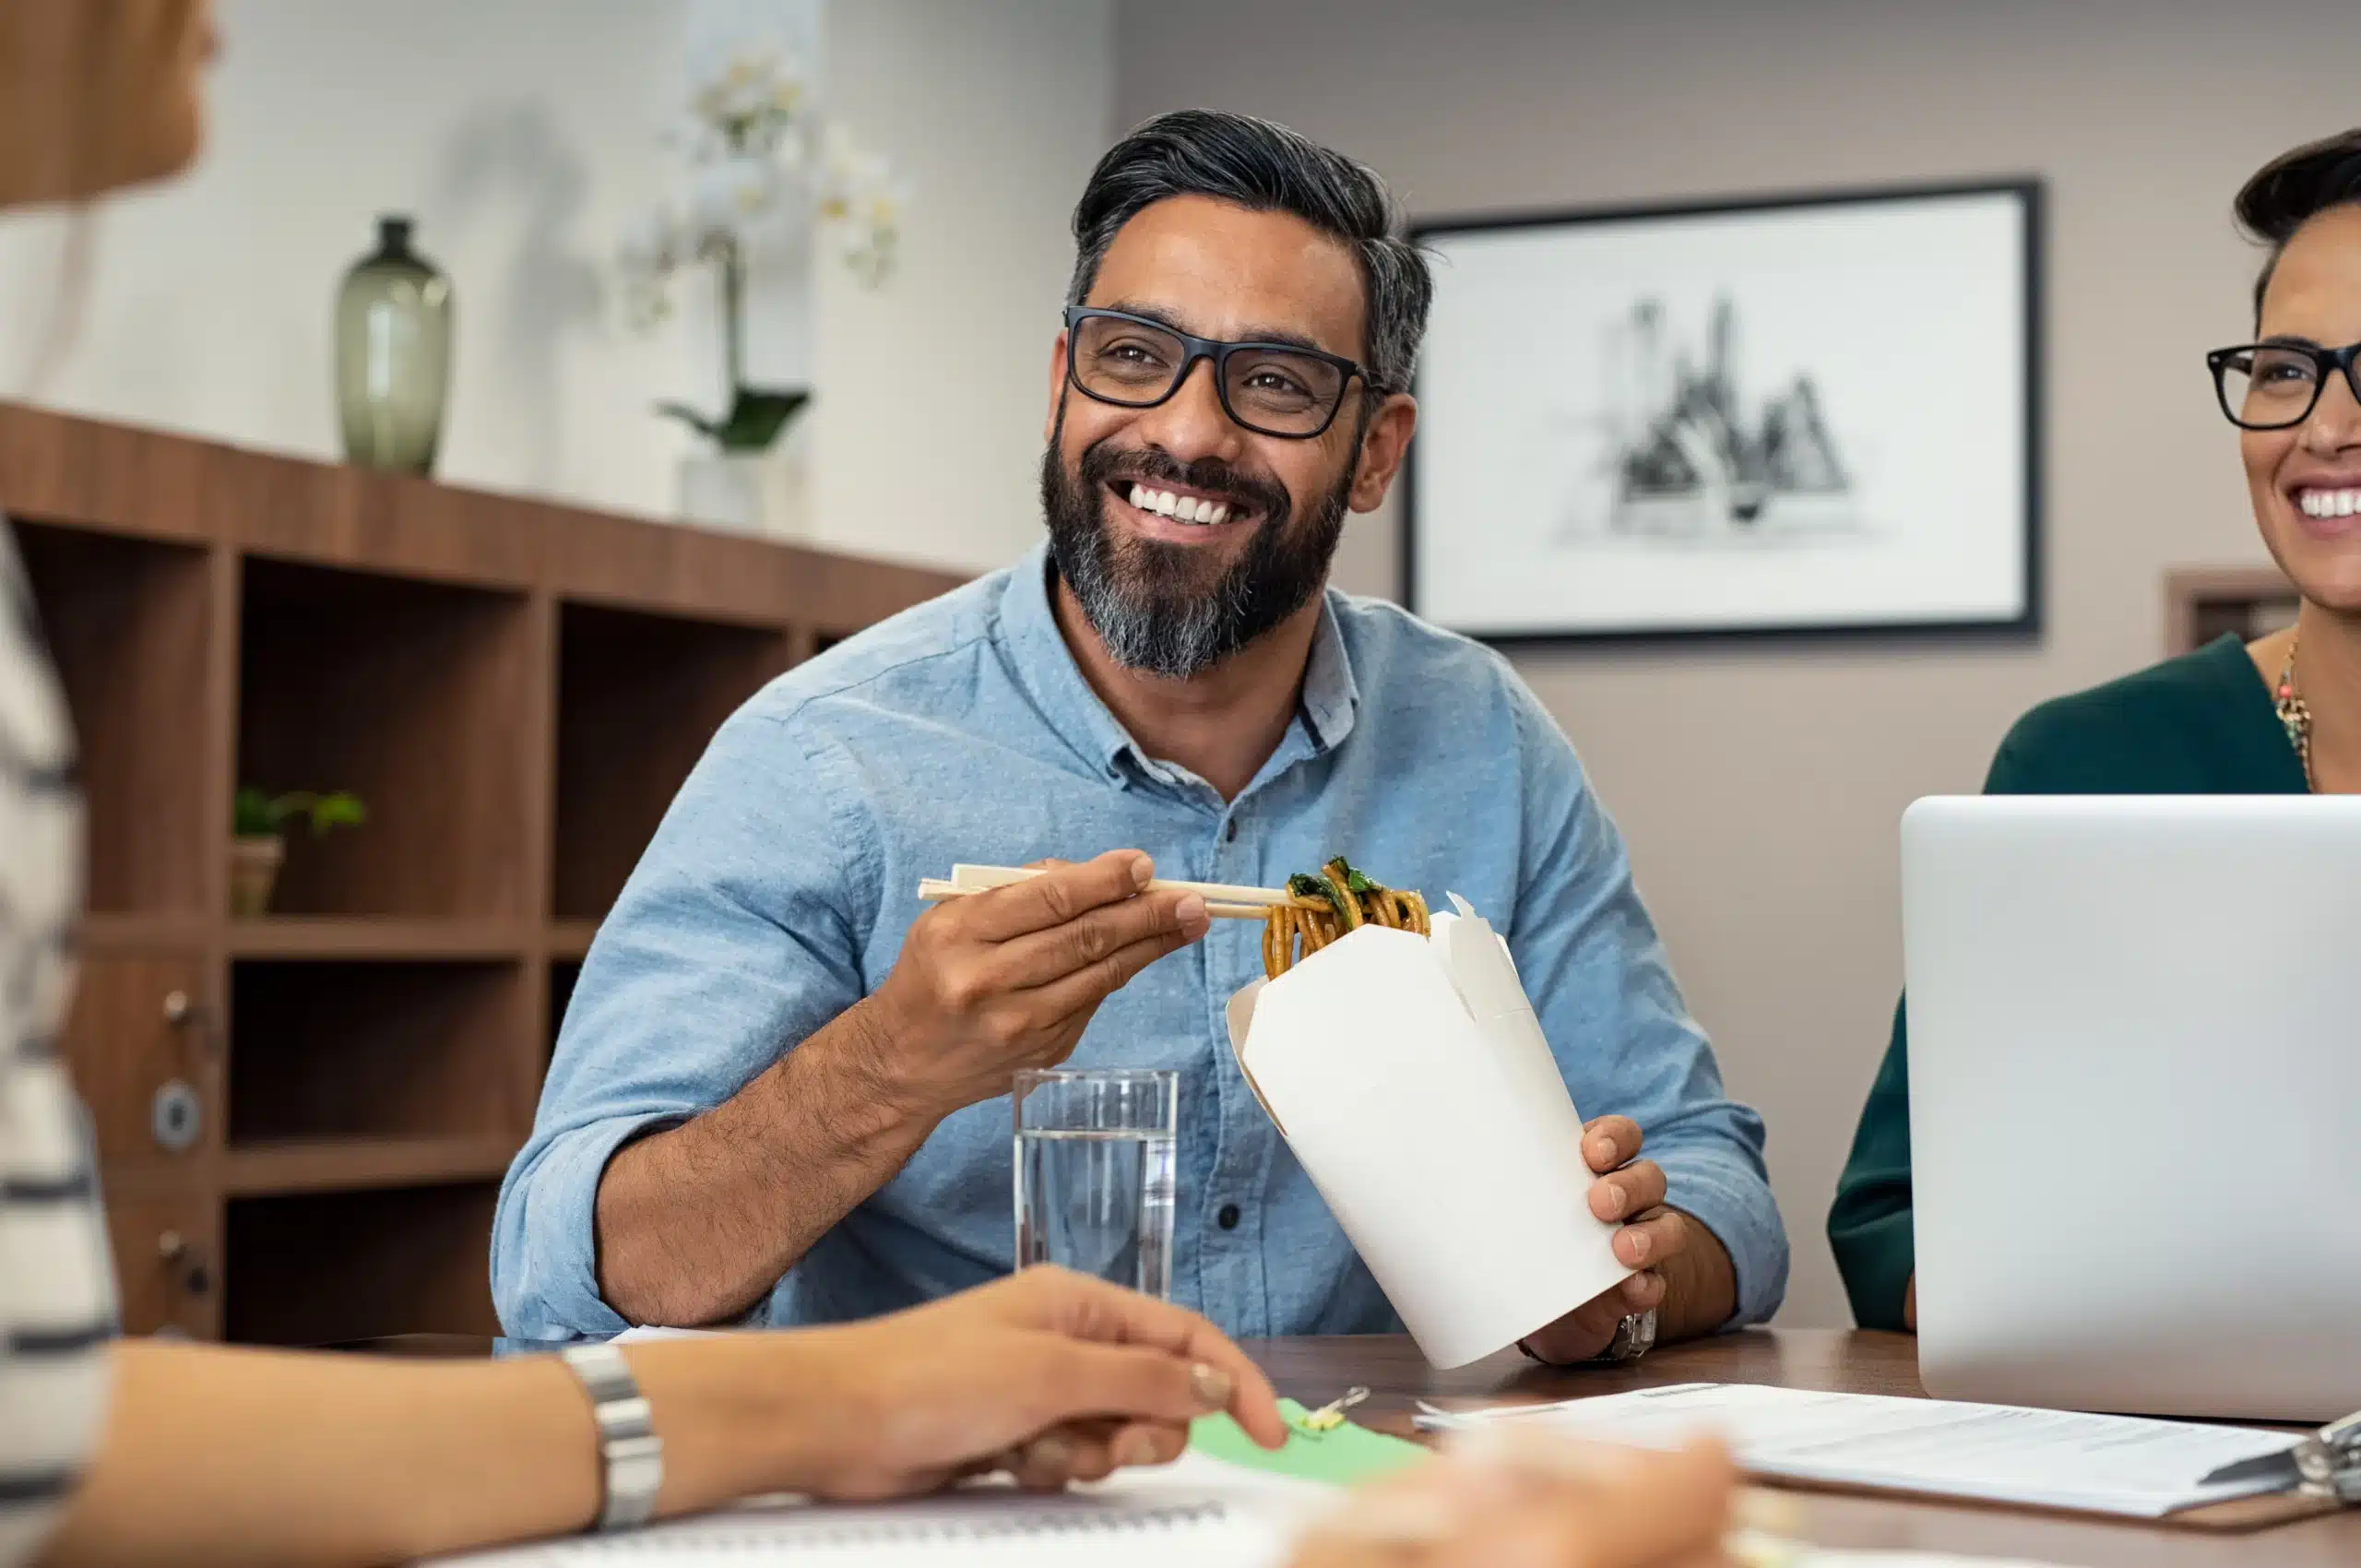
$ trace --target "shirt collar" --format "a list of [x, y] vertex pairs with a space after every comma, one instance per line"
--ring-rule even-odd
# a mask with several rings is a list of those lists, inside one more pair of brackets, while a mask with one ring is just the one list
[[[1125, 756], [1143, 771], [1162, 771], [1088, 684], [1058, 625], [1050, 598], [1051, 568], [1046, 541], [1032, 548], [1014, 569], [1001, 605], [1001, 624], [1012, 651], [1014, 673], [1053, 729], [1094, 765], [1121, 779]], [[1299, 719], [1314, 755], [1339, 745], [1352, 728], [1359, 699], [1348, 651], [1335, 613], [1336, 594], [1325, 594], [1306, 670]], [[1291, 736], [1272, 761], [1279, 763], [1293, 747]]]
[[1322, 610], [1309, 659], [1301, 698], [1303, 716], [1315, 750], [1324, 753], [1335, 748], [1351, 732], [1358, 703], [1358, 687], [1337, 613], [1341, 595], [1333, 589], [1323, 592]]

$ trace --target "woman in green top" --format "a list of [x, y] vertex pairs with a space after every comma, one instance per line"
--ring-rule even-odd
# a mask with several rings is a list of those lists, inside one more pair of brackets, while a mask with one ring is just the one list
[[[2361, 128], [2287, 152], [2249, 179], [2234, 204], [2239, 225], [2271, 251], [2256, 287], [2256, 341], [2207, 355], [2223, 410], [2236, 427], [2257, 522], [2267, 546], [2302, 597], [2296, 625], [2248, 646], [2233, 636], [2109, 684], [2035, 708], [2006, 737], [1988, 772], [1987, 793], [2361, 793]], [[1870, 1328], [1916, 1328], [1905, 1004], [1862, 1117], [1829, 1221], [1829, 1235], [1858, 1322]]]

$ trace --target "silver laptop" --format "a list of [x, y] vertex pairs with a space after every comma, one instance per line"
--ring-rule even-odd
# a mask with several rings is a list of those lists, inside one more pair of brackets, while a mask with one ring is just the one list
[[1920, 1369], [1936, 1396], [2107, 1411], [2324, 1422], [2361, 1408], [2361, 797], [2000, 797], [1925, 799], [1904, 814], [1902, 843]]

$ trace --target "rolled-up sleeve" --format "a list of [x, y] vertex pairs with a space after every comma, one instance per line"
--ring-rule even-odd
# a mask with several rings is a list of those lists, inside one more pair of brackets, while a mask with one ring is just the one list
[[873, 922], [878, 847], [873, 827], [856, 808], [848, 757], [799, 711], [766, 712], [766, 693], [723, 725], [673, 803], [593, 944], [579, 977], [544, 1085], [533, 1132], [502, 1183], [490, 1263], [495, 1305], [508, 1335], [537, 1339], [615, 1332], [627, 1325], [599, 1289], [595, 1227], [596, 1194], [609, 1159], [632, 1138], [686, 1121], [725, 1100], [862, 995], [861, 935]]
[[1710, 1043], [1682, 1001], [1657, 932], [1638, 896], [1620, 834], [1589, 789], [1571, 745], [1536, 700], [1520, 689], [1519, 722], [1525, 777], [1524, 842], [1511, 949], [1582, 1116], [1624, 1115], [1643, 1128], [1646, 1152], [1667, 1173], [1669, 1204], [1699, 1219], [1722, 1241], [1736, 1269], [1738, 1305], [1729, 1328], [1766, 1321], [1783, 1302], [1790, 1250], [1764, 1165], [1764, 1125], [1756, 1111], [1727, 1098]]

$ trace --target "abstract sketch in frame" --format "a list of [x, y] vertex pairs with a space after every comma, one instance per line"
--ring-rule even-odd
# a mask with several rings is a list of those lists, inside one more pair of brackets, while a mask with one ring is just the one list
[[1416, 388], [1420, 412], [1406, 485], [1402, 593], [1410, 608], [1447, 627], [1495, 642], [1916, 634], [2032, 639], [2039, 631], [2041, 184], [2025, 180], [1424, 221], [1412, 235], [1433, 253], [1437, 293]]

